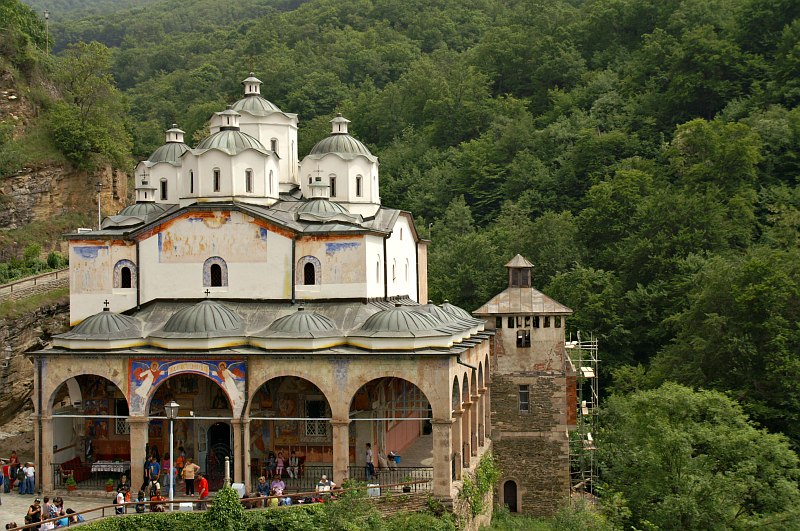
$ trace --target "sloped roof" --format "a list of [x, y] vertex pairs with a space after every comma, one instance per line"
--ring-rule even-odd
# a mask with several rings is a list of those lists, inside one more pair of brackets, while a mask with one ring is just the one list
[[519, 314], [554, 314], [561, 315], [573, 313], [571, 309], [533, 288], [524, 288], [510, 287], [494, 297], [472, 313], [476, 315]]
[[510, 268], [531, 268], [535, 266], [532, 263], [518, 253], [514, 258], [505, 265], [505, 267]]

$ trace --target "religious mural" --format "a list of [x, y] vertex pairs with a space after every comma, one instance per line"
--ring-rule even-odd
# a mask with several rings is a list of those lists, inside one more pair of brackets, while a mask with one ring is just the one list
[[266, 261], [268, 230], [250, 222], [253, 220], [237, 212], [195, 212], [167, 227], [158, 234], [159, 263], [201, 263], [210, 256], [219, 256], [230, 262], [259, 262]]

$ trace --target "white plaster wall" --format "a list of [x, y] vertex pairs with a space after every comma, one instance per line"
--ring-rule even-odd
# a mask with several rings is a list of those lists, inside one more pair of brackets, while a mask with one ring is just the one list
[[387, 242], [388, 286], [388, 296], [394, 296], [408, 295], [412, 300], [417, 300], [417, 268], [416, 245], [408, 218], [401, 215], [396, 222], [392, 233]]
[[297, 151], [297, 117], [293, 115], [286, 115], [282, 113], [274, 113], [266, 117], [255, 116], [243, 111], [240, 121], [241, 131], [258, 139], [267, 149], [271, 149], [271, 141], [274, 137], [278, 142], [277, 153], [280, 159], [278, 173], [279, 181], [298, 184], [297, 167], [298, 156]]
[[296, 296], [300, 299], [329, 298], [361, 298], [366, 297], [365, 271], [365, 253], [366, 247], [363, 234], [349, 238], [331, 237], [299, 239], [296, 243], [296, 259], [298, 263], [305, 256], [312, 256], [319, 260], [322, 272], [320, 284], [307, 286], [302, 283], [303, 275], [299, 267], [296, 272]]
[[366, 260], [367, 298], [376, 298], [384, 296], [384, 270], [383, 265], [384, 261], [383, 252], [383, 237], [375, 235], [368, 235], [365, 237], [366, 245]]
[[[313, 177], [319, 174], [326, 177], [336, 175], [336, 195], [330, 198], [339, 202], [358, 203], [380, 203], [377, 182], [378, 164], [371, 162], [365, 157], [360, 156], [350, 160], [346, 160], [334, 154], [328, 154], [317, 160], [306, 157], [301, 163], [300, 169], [301, 189], [305, 197], [310, 197], [309, 176]], [[362, 197], [356, 196], [356, 177], [359, 173], [363, 177], [362, 184]]]
[[[178, 202], [180, 192], [179, 185], [179, 176], [180, 168], [168, 163], [159, 163], [149, 168], [149, 184], [156, 188], [155, 192], [155, 199], [157, 203], [168, 203], [172, 204]], [[161, 200], [160, 189], [162, 179], [167, 180], [167, 200]], [[137, 182], [141, 180], [137, 174]]]

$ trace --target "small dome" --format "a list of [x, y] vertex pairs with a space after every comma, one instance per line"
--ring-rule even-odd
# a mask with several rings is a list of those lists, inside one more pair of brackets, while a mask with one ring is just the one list
[[231, 106], [232, 109], [239, 112], [246, 112], [253, 115], [259, 116], [263, 116], [277, 112], [282, 112], [276, 105], [259, 95], [251, 94], [237, 101]]
[[373, 159], [374, 157], [366, 146], [361, 142], [348, 134], [332, 134], [332, 135], [318, 142], [310, 151], [309, 155], [322, 155], [330, 153], [358, 155], [363, 155]]
[[242, 330], [242, 321], [239, 315], [225, 306], [212, 300], [204, 300], [197, 304], [181, 309], [171, 316], [163, 328], [163, 332], [171, 333], [192, 334], [216, 333]]
[[399, 305], [394, 308], [383, 310], [367, 318], [359, 330], [369, 332], [418, 332], [431, 331], [441, 327], [441, 323], [434, 317]]
[[333, 321], [327, 317], [308, 311], [301, 307], [297, 312], [281, 317], [277, 319], [267, 327], [267, 332], [271, 332], [294, 335], [299, 335], [311, 333], [315, 335], [331, 333], [337, 333], [337, 328]]
[[113, 336], [114, 339], [131, 338], [140, 337], [140, 324], [138, 320], [132, 317], [112, 312], [106, 309], [100, 313], [90, 316], [74, 327], [68, 334], [72, 336]]
[[152, 163], [166, 162], [171, 163], [175, 163], [179, 162], [181, 156], [190, 149], [188, 145], [182, 142], [168, 142], [155, 150], [147, 160]]
[[247, 149], [254, 149], [268, 154], [268, 150], [255, 138], [247, 134], [237, 130], [221, 130], [204, 139], [195, 149], [198, 150], [219, 149], [231, 155], [234, 155]]
[[471, 315], [465, 310], [457, 306], [450, 304], [447, 300], [441, 305], [441, 309], [457, 319], [468, 322], [472, 323], [479, 322], [476, 318]]
[[314, 198], [307, 201], [298, 209], [298, 213], [303, 213], [319, 215], [329, 215], [342, 214], [349, 215], [349, 211], [342, 205], [324, 198]]
[[455, 317], [438, 306], [429, 302], [428, 304], [417, 306], [413, 308], [414, 311], [421, 312], [436, 318], [444, 324], [447, 325], [451, 325], [456, 323]]
[[170, 205], [160, 204], [152, 202], [142, 202], [130, 205], [121, 210], [117, 216], [127, 216], [146, 217], [155, 214], [160, 214], [168, 210]]

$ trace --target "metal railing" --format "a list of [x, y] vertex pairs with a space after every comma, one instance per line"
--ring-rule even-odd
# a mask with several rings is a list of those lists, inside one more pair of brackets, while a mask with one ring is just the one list
[[[77, 488], [104, 488], [110, 478], [112, 480], [115, 487], [121, 475], [125, 474], [130, 478], [130, 466], [125, 470], [121, 472], [113, 471], [92, 471], [92, 464], [82, 463], [76, 467], [71, 465], [65, 468], [70, 471], [76, 482]], [[55, 488], [66, 488], [66, 482], [69, 473], [65, 473], [62, 469], [62, 465], [56, 464], [52, 466], [53, 480], [53, 484]]]
[[22, 278], [6, 284], [0, 285], [0, 296], [9, 295], [18, 291], [29, 289], [38, 285], [69, 277], [69, 268], [65, 268], [59, 270], [51, 271], [37, 275]]
[[[331, 480], [333, 476], [333, 469], [332, 465], [301, 465], [298, 478], [290, 478], [286, 470], [284, 470], [282, 477], [286, 487], [285, 492], [290, 492], [313, 491], [320, 479], [322, 475], [326, 475]], [[251, 492], [256, 492], [256, 488], [258, 484], [258, 479], [260, 474], [251, 474]], [[267, 472], [267, 483], [271, 483], [272, 479]]]
[[[373, 477], [366, 479], [366, 466], [351, 465], [348, 469], [349, 478], [355, 480], [372, 484], [378, 484], [382, 485], [415, 482], [415, 484], [411, 487], [414, 492], [425, 490], [430, 490], [433, 477], [433, 467], [400, 467], [376, 469]], [[400, 487], [393, 489], [400, 493]]]

